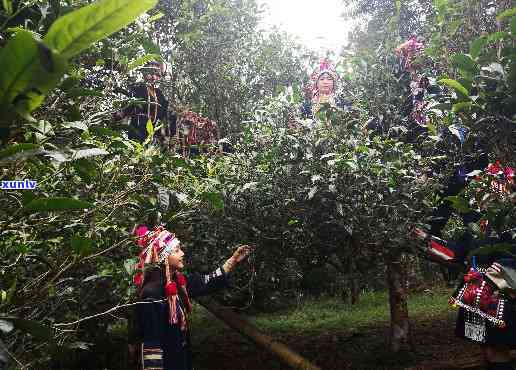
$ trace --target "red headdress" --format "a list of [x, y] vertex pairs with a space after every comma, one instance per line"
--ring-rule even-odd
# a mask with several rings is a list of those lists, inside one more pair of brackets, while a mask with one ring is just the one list
[[164, 290], [169, 304], [169, 309], [170, 315], [169, 320], [170, 324], [175, 324], [179, 323], [183, 329], [186, 328], [185, 314], [177, 303], [179, 293], [187, 311], [191, 312], [191, 305], [186, 288], [187, 280], [179, 271], [172, 272], [168, 263], [168, 256], [179, 248], [180, 242], [175, 235], [167, 230], [162, 226], [156, 226], [152, 231], [143, 225], [136, 227], [134, 233], [137, 238], [136, 242], [141, 248], [137, 265], [137, 272], [133, 279], [134, 283], [141, 289], [144, 283], [144, 269], [147, 264], [155, 263], [164, 265], [166, 278]]

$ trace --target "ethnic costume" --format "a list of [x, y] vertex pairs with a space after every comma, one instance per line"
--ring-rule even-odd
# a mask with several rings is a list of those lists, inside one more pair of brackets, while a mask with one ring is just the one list
[[455, 330], [456, 336], [480, 343], [492, 345], [506, 345], [516, 348], [516, 300], [511, 296], [516, 290], [516, 243], [514, 242], [491, 238], [481, 241], [477, 240], [473, 241], [467, 246], [444, 240], [434, 236], [430, 236], [428, 253], [436, 259], [446, 262], [467, 263], [468, 271], [464, 276], [463, 281], [453, 294], [449, 301], [452, 306], [459, 309]]
[[181, 116], [177, 125], [177, 139], [181, 146], [183, 156], [186, 157], [197, 155], [201, 153], [212, 153], [218, 150], [219, 131], [216, 122], [207, 118], [203, 117], [198, 113], [190, 111], [186, 111]]
[[[426, 252], [438, 262], [466, 264], [467, 270], [462, 282], [450, 299], [450, 304], [459, 309], [455, 332], [457, 336], [479, 343], [491, 346], [516, 348], [516, 242], [511, 233], [514, 229], [514, 219], [503, 225], [510, 229], [505, 232], [500, 232], [495, 239], [489, 231], [489, 220], [480, 220], [479, 229], [484, 238], [474, 238], [470, 233], [458, 243], [443, 240], [438, 237], [420, 232], [418, 236], [428, 240], [428, 248]], [[490, 164], [483, 178], [479, 176], [472, 184], [471, 194], [476, 196], [469, 202], [481, 207], [480, 211], [490, 210], [487, 202], [491, 198], [495, 206], [507, 205], [510, 209], [514, 183], [514, 170], [508, 166], [503, 171], [498, 162]], [[487, 185], [492, 193], [481, 190]]]
[[147, 126], [149, 120], [155, 127], [159, 120], [163, 125], [160, 132], [156, 132], [156, 137], [165, 145], [165, 139], [172, 137], [175, 133], [176, 115], [168, 115], [168, 108], [169, 104], [163, 93], [155, 84], [159, 78], [163, 73], [163, 64], [155, 62], [151, 62], [141, 69], [145, 77], [146, 82], [135, 84], [129, 86], [129, 91], [119, 89], [123, 94], [135, 100], [127, 107], [118, 113], [119, 117], [130, 117], [130, 126], [127, 133], [129, 139], [142, 142], [148, 137]]
[[140, 271], [135, 275], [134, 280], [139, 289], [140, 304], [136, 305], [133, 327], [135, 331], [131, 334], [133, 340], [141, 344], [142, 370], [192, 370], [190, 337], [187, 318], [192, 309], [190, 297], [194, 297], [209, 294], [221, 289], [227, 287], [227, 278], [223, 268], [219, 267], [212, 273], [207, 275], [191, 274], [187, 277], [176, 271], [171, 271], [168, 265], [168, 257], [179, 244], [179, 240], [171, 233], [161, 227], [157, 227], [151, 232], [145, 227], [140, 227], [135, 231], [139, 238], [138, 243], [142, 248], [139, 262], [137, 266]]
[[164, 123], [165, 130], [167, 130], [166, 135], [170, 136], [170, 132], [175, 124], [176, 116], [171, 116], [170, 129], [166, 124], [168, 121], [168, 102], [164, 96], [160, 89], [150, 84], [138, 84], [130, 86], [129, 91], [130, 98], [138, 99], [138, 102], [130, 106], [124, 110], [124, 114], [130, 117], [130, 127], [128, 131], [128, 137], [133, 140], [143, 142], [147, 136], [147, 131], [146, 126], [149, 119], [155, 125], [158, 120]]
[[[329, 105], [330, 107], [348, 110], [351, 108], [351, 104], [345, 100], [336, 95], [336, 85], [340, 78], [330, 61], [326, 59], [322, 59], [319, 66], [315, 69], [310, 77], [310, 82], [306, 89], [309, 96], [301, 106], [301, 114], [303, 118], [314, 120], [317, 113], [323, 105]], [[323, 94], [318, 87], [318, 83], [323, 75], [329, 76], [333, 81], [333, 91], [329, 94]]]

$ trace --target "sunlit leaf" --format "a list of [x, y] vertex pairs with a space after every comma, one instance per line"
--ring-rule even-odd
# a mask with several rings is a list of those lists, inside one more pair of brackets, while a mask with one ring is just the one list
[[161, 12], [159, 12], [149, 18], [148, 21], [149, 22], [153, 22], [162, 18], [165, 14]]
[[309, 200], [313, 198], [317, 192], [319, 187], [315, 186], [311, 188], [308, 194], [308, 198]]
[[461, 84], [457, 81], [452, 79], [442, 79], [438, 81], [438, 83], [446, 86], [451, 88], [460, 94], [466, 97], [469, 97], [469, 94], [466, 88]]
[[8, 41], [7, 45], [0, 49], [0, 95], [0, 106], [4, 109], [14, 109], [21, 114], [31, 112], [41, 104], [47, 92], [56, 86], [65, 71], [66, 63], [62, 57], [56, 54], [42, 43], [34, 39], [32, 33], [21, 29]]
[[99, 148], [90, 148], [88, 149], [83, 149], [75, 151], [72, 157], [74, 159], [79, 159], [91, 157], [96, 156], [106, 155], [110, 153], [109, 152], [103, 149]]
[[92, 44], [119, 30], [136, 19], [138, 15], [156, 6], [157, 0], [100, 0], [92, 4], [88, 5], [59, 18], [56, 22], [54, 22], [44, 38], [45, 44], [67, 58], [73, 57], [83, 50], [87, 48]]
[[513, 8], [506, 10], [501, 13], [497, 15], [496, 19], [499, 21], [505, 18], [514, 16], [515, 14], [516, 16], [516, 7], [513, 7]]
[[144, 65], [148, 62], [153, 61], [161, 61], [162, 57], [158, 54], [147, 54], [129, 63], [128, 68], [130, 70], [132, 70], [140, 66]]

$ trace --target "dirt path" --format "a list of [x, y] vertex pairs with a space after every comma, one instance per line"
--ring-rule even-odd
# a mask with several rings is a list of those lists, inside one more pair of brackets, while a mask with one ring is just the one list
[[[388, 327], [387, 323], [353, 332], [334, 332], [325, 334], [275, 337], [315, 363], [324, 370], [378, 370], [382, 369], [409, 370], [442, 370], [463, 369], [478, 370], [482, 369], [483, 361], [479, 346], [457, 338], [453, 335], [454, 317], [453, 316], [428, 318], [412, 322], [416, 348], [415, 352], [408, 351], [394, 356], [386, 352], [384, 340]], [[247, 370], [290, 369], [280, 363], [270, 355], [255, 347], [237, 333], [228, 330], [206, 338], [194, 346], [194, 364], [196, 370]]]

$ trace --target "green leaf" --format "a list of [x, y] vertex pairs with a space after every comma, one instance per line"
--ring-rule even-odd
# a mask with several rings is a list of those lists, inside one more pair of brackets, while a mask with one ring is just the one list
[[512, 36], [516, 36], [516, 16], [514, 16], [511, 20], [511, 32]]
[[160, 55], [156, 54], [147, 54], [143, 56], [139, 58], [138, 58], [130, 63], [129, 64], [127, 69], [132, 70], [140, 66], [145, 64], [150, 61], [162, 61], [162, 57]]
[[496, 19], [499, 21], [507, 17], [511, 17], [515, 15], [516, 15], [516, 7], [513, 7], [513, 8], [506, 10], [501, 13], [497, 15]]
[[73, 57], [94, 43], [119, 30], [130, 23], [138, 16], [142, 13], [156, 6], [157, 0], [100, 0], [96, 2], [72, 12], [60, 18], [53, 24], [44, 38], [44, 42], [51, 48], [55, 50], [67, 58]]
[[222, 210], [224, 207], [224, 202], [222, 197], [220, 193], [214, 192], [205, 192], [202, 194], [202, 198], [210, 202], [211, 205], [217, 210]]
[[4, 9], [8, 16], [12, 15], [13, 13], [12, 0], [2, 0], [3, 5]]
[[165, 14], [161, 12], [159, 12], [149, 18], [148, 21], [149, 23], [153, 22], [162, 18]]
[[485, 36], [481, 36], [473, 41], [470, 46], [469, 52], [472, 58], [476, 59], [480, 54], [480, 53], [483, 48], [488, 42], [488, 38]]
[[76, 235], [74, 235], [71, 239], [71, 246], [74, 251], [79, 254], [83, 256], [88, 254], [91, 252], [93, 244], [93, 240], [92, 239]]
[[77, 174], [82, 180], [88, 184], [92, 182], [96, 175], [97, 168], [94, 163], [86, 159], [79, 159], [73, 162], [73, 166]]
[[509, 35], [507, 32], [503, 31], [497, 31], [487, 36], [487, 39], [489, 43], [498, 41], [503, 39], [509, 36]]
[[105, 150], [100, 148], [91, 148], [87, 149], [83, 149], [75, 151], [73, 155], [73, 159], [78, 159], [87, 158], [95, 156], [106, 155], [110, 153]]
[[27, 143], [24, 143], [20, 144], [15, 144], [8, 147], [7, 148], [0, 151], [0, 160], [10, 157], [22, 152], [29, 151], [33, 151], [39, 149], [40, 147], [39, 145]]
[[146, 129], [148, 136], [152, 136], [154, 132], [154, 127], [152, 122], [149, 118], [146, 124]]
[[42, 43], [34, 39], [33, 35], [28, 31], [20, 30], [9, 40], [6, 46], [0, 49], [0, 95], [0, 106], [9, 109], [15, 108], [20, 114], [29, 113], [41, 104], [46, 93], [56, 86], [65, 71], [66, 61], [49, 49]]
[[449, 196], [444, 198], [445, 201], [449, 201], [452, 205], [452, 207], [460, 213], [464, 214], [469, 212], [471, 210], [469, 206], [467, 201], [463, 198], [458, 196]]
[[473, 60], [471, 56], [464, 54], [454, 54], [452, 57], [453, 63], [458, 67], [461, 72], [465, 71], [469, 75], [473, 75], [473, 76], [478, 74], [480, 70], [478, 64]]
[[451, 88], [462, 95], [469, 98], [469, 94], [466, 88], [461, 84], [457, 81], [452, 79], [442, 79], [438, 81], [438, 83], [446, 86]]
[[74, 210], [79, 210], [93, 207], [90, 203], [72, 198], [58, 197], [48, 198], [42, 198], [33, 200], [24, 207], [28, 210], [37, 211], [51, 211]]
[[454, 104], [452, 109], [454, 113], [457, 113], [466, 110], [470, 109], [473, 104], [472, 102], [460, 102], [455, 104]]

